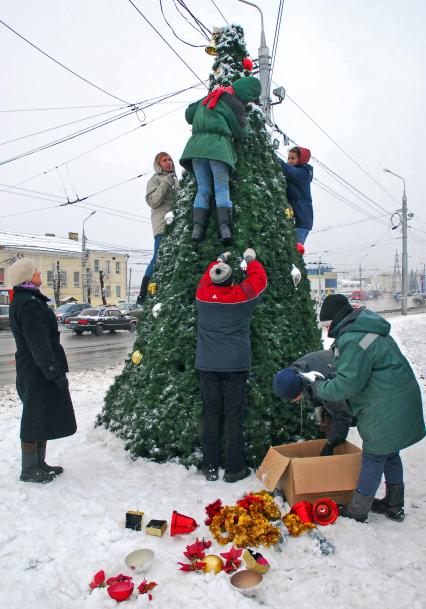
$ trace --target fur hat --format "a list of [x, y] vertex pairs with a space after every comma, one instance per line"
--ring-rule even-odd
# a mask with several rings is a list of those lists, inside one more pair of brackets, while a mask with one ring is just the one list
[[275, 395], [286, 400], [294, 400], [303, 390], [303, 384], [300, 377], [293, 368], [286, 368], [276, 373], [274, 378], [273, 387]]
[[320, 312], [320, 321], [330, 321], [335, 320], [336, 316], [338, 316], [340, 321], [342, 319], [351, 313], [353, 309], [348, 300], [344, 295], [340, 294], [333, 294], [326, 297], [322, 304]]
[[36, 264], [34, 260], [29, 258], [20, 258], [9, 267], [7, 271], [7, 279], [8, 284], [12, 287], [17, 286], [32, 279], [33, 275], [36, 270]]
[[232, 273], [232, 269], [227, 263], [223, 262], [217, 262], [210, 270], [210, 278], [213, 283], [217, 285], [224, 285], [227, 281], [231, 279]]

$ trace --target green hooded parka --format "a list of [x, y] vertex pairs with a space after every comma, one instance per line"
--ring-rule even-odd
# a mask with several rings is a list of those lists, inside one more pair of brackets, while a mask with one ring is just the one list
[[235, 94], [224, 93], [213, 109], [202, 103], [205, 98], [189, 105], [185, 113], [186, 121], [192, 125], [192, 134], [185, 147], [179, 162], [186, 169], [192, 172], [192, 159], [197, 158], [221, 161], [227, 164], [232, 172], [235, 168], [236, 160], [236, 154], [233, 141], [243, 139], [247, 133], [247, 128], [243, 117], [246, 104], [255, 100], [259, 97], [261, 90], [260, 82], [256, 77], [248, 76], [237, 80], [232, 84]]
[[329, 336], [335, 339], [335, 354], [336, 376], [332, 380], [315, 382], [314, 391], [321, 399], [333, 401], [348, 399], [353, 415], [357, 417], [357, 427], [363, 442], [363, 450], [367, 453], [382, 455], [396, 452], [421, 440], [425, 435], [425, 428], [420, 389], [410, 365], [389, 333], [391, 325], [383, 318], [368, 309], [350, 313], [334, 328], [330, 329]]

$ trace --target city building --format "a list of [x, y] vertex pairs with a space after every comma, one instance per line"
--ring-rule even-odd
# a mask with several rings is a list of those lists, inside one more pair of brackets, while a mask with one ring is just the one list
[[313, 266], [307, 267], [307, 272], [310, 283], [311, 299], [321, 302], [327, 296], [337, 292], [337, 273], [333, 271], [332, 267], [320, 264]]
[[103, 303], [102, 292], [106, 303], [114, 304], [127, 299], [127, 254], [116, 253], [110, 248], [96, 245], [86, 242], [86, 250], [83, 257], [82, 246], [77, 233], [70, 232], [67, 238], [59, 238], [52, 234], [47, 234], [43, 236], [0, 231], [0, 287], [8, 288], [6, 270], [18, 257], [28, 257], [33, 258], [42, 275], [42, 291], [56, 304], [70, 301], [87, 302], [95, 306]]

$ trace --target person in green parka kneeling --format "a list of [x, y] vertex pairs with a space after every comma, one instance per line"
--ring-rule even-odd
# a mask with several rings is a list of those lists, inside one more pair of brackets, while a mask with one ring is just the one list
[[[426, 436], [420, 389], [409, 363], [390, 334], [390, 324], [381, 316], [367, 309], [353, 310], [346, 297], [340, 294], [327, 296], [322, 305], [320, 313], [320, 322], [332, 321], [327, 334], [336, 341], [333, 346], [335, 359], [336, 375], [332, 380], [315, 380], [312, 386], [313, 393], [321, 399], [330, 401], [347, 400], [353, 414], [357, 419], [357, 428], [363, 441], [361, 470], [356, 489], [349, 504], [344, 508], [342, 515], [364, 522], [370, 509], [399, 522], [404, 519], [404, 492], [403, 469], [399, 451], [416, 443]], [[374, 499], [383, 474], [385, 478], [386, 494], [383, 499]]]
[[231, 86], [214, 88], [206, 97], [188, 106], [185, 115], [186, 121], [192, 125], [192, 135], [188, 141], [181, 156], [180, 163], [185, 169], [194, 172], [198, 188], [194, 202], [192, 239], [196, 242], [203, 242], [208, 221], [210, 198], [214, 189], [220, 238], [223, 245], [230, 245], [232, 238], [232, 203], [229, 192], [229, 174], [234, 171], [237, 158], [234, 145], [235, 140], [242, 140], [248, 132], [245, 118], [246, 104], [259, 98], [261, 87], [260, 81], [255, 77], [249, 76], [238, 79]]

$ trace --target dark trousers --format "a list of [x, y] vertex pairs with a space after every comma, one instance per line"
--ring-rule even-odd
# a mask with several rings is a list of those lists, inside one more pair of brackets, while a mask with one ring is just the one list
[[403, 468], [399, 452], [383, 455], [376, 455], [363, 452], [361, 470], [357, 487], [357, 491], [362, 494], [373, 498], [379, 486], [383, 473], [385, 478], [385, 483], [393, 485], [403, 483]]
[[200, 380], [203, 405], [203, 466], [217, 468], [220, 463], [222, 419], [224, 424], [225, 440], [225, 469], [227, 473], [233, 473], [241, 471], [245, 467], [244, 440], [242, 427], [248, 371], [238, 372], [208, 372], [200, 371]]

